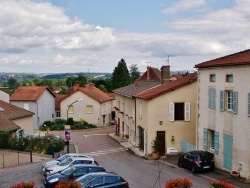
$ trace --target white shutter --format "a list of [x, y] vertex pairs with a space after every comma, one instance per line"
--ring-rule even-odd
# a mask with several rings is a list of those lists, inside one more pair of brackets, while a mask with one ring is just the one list
[[185, 121], [190, 121], [190, 102], [185, 102]]
[[141, 120], [142, 116], [142, 101], [139, 101], [139, 117]]
[[174, 103], [169, 103], [169, 121], [172, 121], [170, 122], [174, 121]]
[[148, 154], [147, 153], [147, 132], [148, 131], [144, 130], [144, 155]]

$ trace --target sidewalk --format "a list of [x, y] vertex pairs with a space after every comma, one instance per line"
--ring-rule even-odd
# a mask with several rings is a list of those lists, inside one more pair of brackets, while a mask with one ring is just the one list
[[[219, 179], [227, 182], [236, 186], [240, 188], [250, 188], [250, 182], [244, 182], [243, 180], [237, 179], [230, 175], [230, 173], [217, 169], [216, 168], [214, 172], [207, 172], [199, 174], [196, 174], [196, 176], [199, 176], [205, 178], [209, 180], [214, 180]], [[135, 147], [131, 144], [125, 140], [119, 137], [113, 133], [112, 133], [108, 135], [118, 142], [124, 147], [132, 151], [135, 155], [145, 158], [149, 160], [154, 160], [150, 157], [152, 156], [145, 156], [143, 152], [138, 149], [140, 148]], [[161, 162], [173, 167], [178, 168], [178, 156], [168, 156], [166, 157], [162, 157], [158, 160]]]

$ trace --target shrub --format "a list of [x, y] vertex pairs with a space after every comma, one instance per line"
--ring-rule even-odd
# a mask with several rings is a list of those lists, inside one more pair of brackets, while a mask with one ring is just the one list
[[209, 185], [215, 188], [235, 188], [237, 187], [233, 185], [221, 180], [214, 180], [216, 181], [211, 181], [210, 180]]
[[81, 188], [81, 184], [73, 180], [61, 180], [63, 181], [59, 181], [56, 185], [55, 188]]
[[185, 178], [177, 178], [175, 179], [171, 179], [166, 182], [165, 187], [166, 188], [188, 188], [192, 187], [193, 184], [192, 183], [189, 179]]
[[8, 148], [8, 140], [10, 139], [11, 135], [9, 132], [4, 131], [0, 131], [0, 148], [4, 148], [2, 149]]
[[34, 188], [35, 187], [35, 183], [30, 181], [31, 182], [22, 182], [15, 185], [13, 185], [9, 188]]

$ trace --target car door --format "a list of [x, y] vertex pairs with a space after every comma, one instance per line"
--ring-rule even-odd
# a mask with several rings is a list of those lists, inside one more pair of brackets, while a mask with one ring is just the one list
[[94, 179], [89, 183], [87, 183], [89, 184], [84, 187], [86, 188], [99, 187], [103, 185], [103, 177], [99, 177]]
[[190, 155], [191, 154], [187, 153], [185, 155], [184, 153], [183, 160], [183, 164], [182, 162], [183, 167], [188, 168], [189, 168], [190, 164], [189, 165], [190, 161]]
[[73, 173], [73, 175], [75, 179], [79, 177], [88, 173], [88, 168], [86, 167], [82, 167], [84, 168], [80, 168]]

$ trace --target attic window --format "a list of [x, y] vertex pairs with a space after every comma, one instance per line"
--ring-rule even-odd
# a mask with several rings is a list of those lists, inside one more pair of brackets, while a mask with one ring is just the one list
[[0, 111], [3, 112], [4, 110], [4, 109], [0, 107]]

